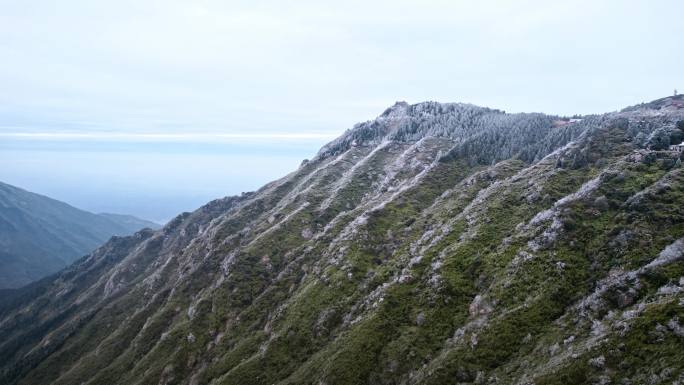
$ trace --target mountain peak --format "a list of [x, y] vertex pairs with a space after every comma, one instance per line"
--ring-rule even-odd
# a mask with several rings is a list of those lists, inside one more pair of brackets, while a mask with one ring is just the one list
[[628, 107], [622, 110], [622, 112], [629, 112], [651, 110], [673, 111], [677, 111], [684, 110], [684, 95], [680, 94], [678, 95], [668, 96], [651, 101]]
[[376, 119], [356, 124], [352, 129], [346, 131], [343, 135], [324, 146], [319, 152], [315, 159], [321, 160], [343, 152], [354, 146], [376, 146], [385, 141], [402, 142], [415, 142], [428, 137], [437, 137], [448, 138], [456, 142], [463, 142], [475, 135], [496, 131], [504, 132], [517, 127], [527, 127], [531, 129], [536, 129], [540, 127], [552, 128], [551, 122], [557, 118], [540, 114], [507, 114], [499, 110], [463, 103], [441, 103], [433, 101], [428, 101], [415, 104], [399, 101], [387, 109]]
[[385, 110], [379, 117], [384, 117], [388, 118], [402, 116], [406, 114], [410, 106], [407, 102], [403, 101], [396, 101], [395, 104]]

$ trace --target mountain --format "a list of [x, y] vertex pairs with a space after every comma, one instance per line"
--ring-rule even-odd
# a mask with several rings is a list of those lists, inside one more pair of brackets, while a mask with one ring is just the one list
[[130, 216], [110, 214], [102, 214], [98, 215], [75, 208], [65, 203], [0, 182], [0, 289], [19, 287], [62, 269], [75, 260], [92, 251], [106, 241], [113, 235], [129, 235], [145, 227], [157, 229], [159, 225]]
[[670, 97], [620, 111], [571, 119], [543, 114], [513, 114], [466, 104], [398, 103], [373, 120], [354, 126], [290, 174], [253, 192], [213, 201], [194, 212], [181, 214], [159, 231], [143, 230], [129, 237], [116, 237], [58, 274], [0, 300], [0, 383], [8, 384], [477, 384], [682, 383], [684, 379], [684, 262], [684, 174], [680, 144], [684, 135], [684, 98]]

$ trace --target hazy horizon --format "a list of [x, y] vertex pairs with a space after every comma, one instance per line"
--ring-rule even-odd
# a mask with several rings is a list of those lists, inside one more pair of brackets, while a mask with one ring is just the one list
[[[92, 140], [62, 143], [52, 140], [0, 141], [0, 159], [4, 167], [0, 181], [68, 203], [78, 208], [98, 213], [103, 212], [133, 215], [163, 224], [181, 212], [193, 210], [213, 199], [255, 190], [267, 182], [279, 178], [296, 169], [303, 159], [313, 156], [323, 142], [319, 139], [310, 139], [300, 142], [285, 140], [280, 143], [216, 143], [196, 142], [191, 144], [176, 142], [101, 142]], [[188, 185], [189, 178], [194, 182]]]

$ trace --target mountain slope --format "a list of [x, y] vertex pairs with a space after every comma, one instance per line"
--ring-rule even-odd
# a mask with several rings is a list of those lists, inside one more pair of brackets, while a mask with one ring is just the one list
[[375, 120], [355, 126], [289, 175], [254, 192], [211, 202], [193, 213], [182, 214], [157, 232], [146, 230], [129, 237], [116, 238], [52, 278], [36, 284], [0, 306], [0, 382], [11, 384], [178, 384], [369, 384], [534, 383], [538, 384], [684, 381], [681, 346], [684, 335], [684, 263], [684, 175], [678, 150], [667, 147], [684, 137], [684, 107], [682, 98], [667, 98], [618, 112], [572, 120], [540, 114], [511, 114], [464, 104], [398, 103]]
[[156, 224], [129, 216], [106, 214], [98, 215], [77, 209], [65, 203], [0, 182], [0, 289], [18, 287], [57, 271], [78, 258], [93, 250], [114, 235], [128, 235], [145, 227], [159, 228]]

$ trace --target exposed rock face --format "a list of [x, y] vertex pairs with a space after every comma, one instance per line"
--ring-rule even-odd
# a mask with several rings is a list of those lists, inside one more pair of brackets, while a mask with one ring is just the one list
[[684, 172], [676, 163], [681, 154], [649, 147], [649, 140], [657, 131], [659, 147], [666, 137], [677, 138], [684, 111], [668, 98], [619, 112], [571, 120], [539, 114], [514, 114], [462, 104], [396, 104], [375, 120], [355, 126], [291, 174], [254, 192], [211, 202], [195, 212], [180, 215], [162, 229], [114, 239], [53, 278], [0, 303], [0, 384], [113, 384], [183, 383], [205, 384], [293, 384], [610, 383], [684, 380], [681, 350], [684, 313], [682, 246], [684, 235]]

